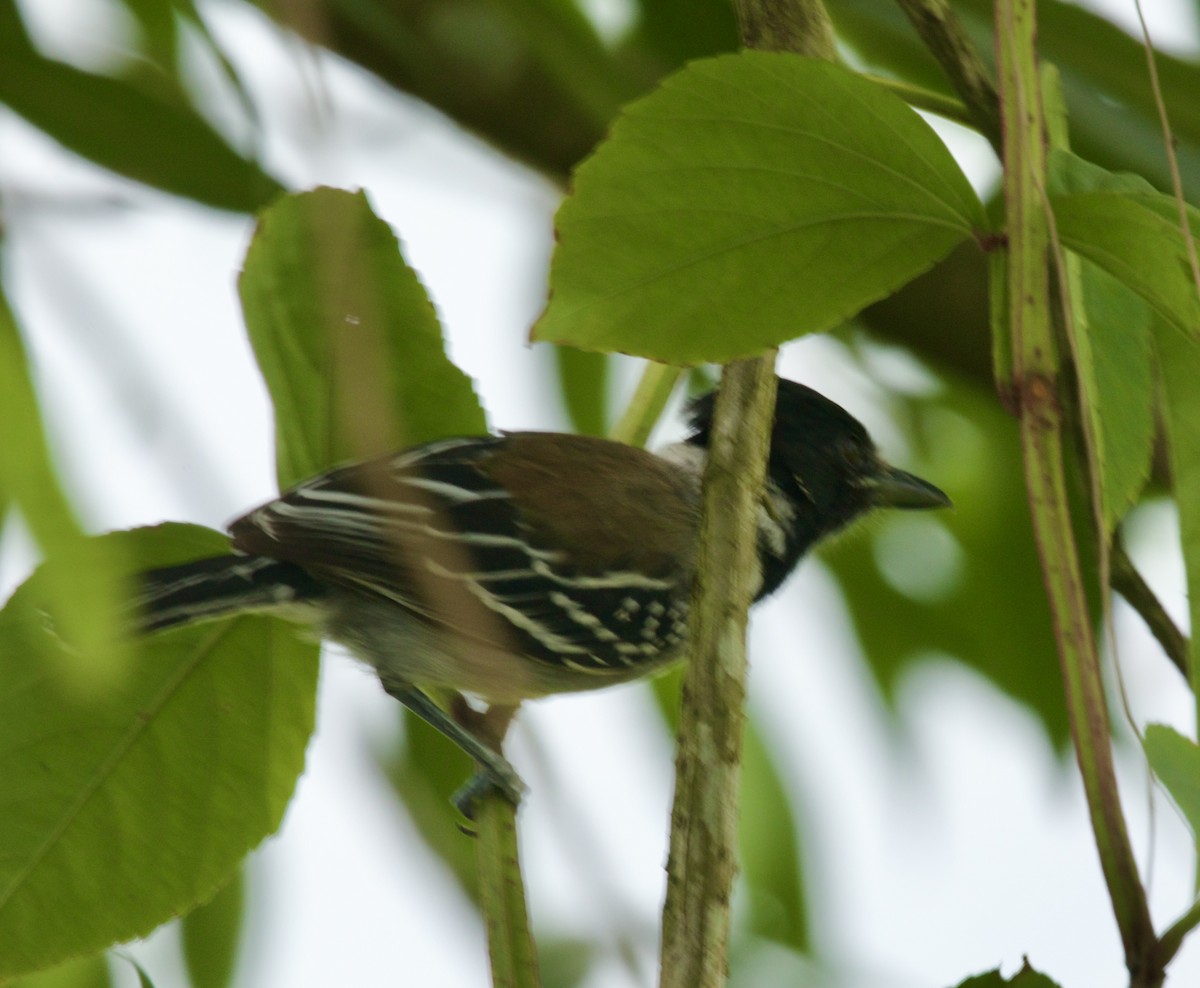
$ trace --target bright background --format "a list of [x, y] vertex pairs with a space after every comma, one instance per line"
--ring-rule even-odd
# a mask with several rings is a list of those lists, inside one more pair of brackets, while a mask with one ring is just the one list
[[[945, 986], [997, 965], [1015, 971], [1023, 955], [1066, 987], [1113, 988], [1124, 983], [1120, 950], [1073, 763], [1052, 753], [1034, 716], [961, 667], [932, 657], [904, 679], [896, 717], [884, 712], [835, 586], [815, 558], [753, 617], [751, 702], [794, 783], [817, 796], [802, 835], [820, 963], [804, 969], [793, 956], [764, 945], [756, 959], [776, 982], [890, 988]], [[270, 409], [241, 326], [234, 282], [253, 226], [248, 217], [214, 212], [123, 181], [76, 159], [10, 113], [0, 109], [0, 172], [7, 286], [24, 327], [59, 464], [89, 528], [104, 530], [182, 519], [216, 527], [274, 493]], [[566, 418], [546, 385], [552, 355], [525, 342], [543, 300], [557, 190], [417, 104], [334, 58], [305, 49], [244, 7], [211, 3], [205, 14], [263, 109], [265, 165], [294, 189], [320, 184], [366, 188], [376, 211], [394, 227], [439, 309], [452, 357], [472, 378], [497, 428], [566, 428]], [[375, 766], [395, 740], [397, 711], [368, 673], [333, 653], [323, 665], [317, 732], [284, 828], [251, 858], [249, 926], [237, 984], [257, 988], [304, 988], [336, 984], [483, 985], [487, 979], [483, 932], [474, 911], [419, 839]], [[663, 892], [672, 759], [647, 690], [635, 686], [537, 703], [524, 711], [511, 741], [511, 756], [533, 790], [520, 819], [534, 917], [555, 932], [611, 939], [611, 958], [585, 982], [590, 988], [654, 983], [657, 914]], [[1167, 800], [1151, 797], [1137, 747], [1123, 742], [1117, 757], [1132, 834], [1160, 927], [1190, 902], [1194, 861], [1188, 836]], [[1119, 602], [1116, 615], [1124, 683], [1138, 724], [1162, 720], [1192, 734], [1190, 698], [1139, 623]], [[100, 68], [121, 43], [124, 28], [103, 0], [28, 0], [22, 8], [47, 53]], [[871, 384], [830, 340], [812, 339], [785, 348], [780, 372], [818, 387], [863, 418], [889, 456], [904, 461], [903, 440], [885, 421]], [[1161, 504], [1140, 510], [1132, 523], [1134, 555], [1179, 621], [1185, 613], [1173, 511]], [[184, 983], [170, 927], [130, 949], [162, 988]], [[1156, 3], [1151, 28], [1176, 51], [1196, 52], [1194, 6]], [[15, 522], [4, 532], [0, 589], [6, 595], [35, 562]], [[895, 351], [879, 357], [885, 378], [913, 391], [936, 386], [916, 364]], [[996, 178], [988, 152], [956, 135], [952, 144], [980, 186]], [[1200, 984], [1200, 948], [1193, 942], [1171, 968], [1170, 985]], [[637, 367], [630, 361], [618, 377], [619, 399], [628, 396]], [[203, 78], [215, 70], [198, 50], [192, 68]]]

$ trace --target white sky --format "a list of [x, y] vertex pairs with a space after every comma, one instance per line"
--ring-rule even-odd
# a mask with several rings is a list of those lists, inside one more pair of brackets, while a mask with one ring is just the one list
[[[751, 700], [814, 809], [803, 845], [813, 884], [814, 937], [842, 981], [812, 973], [812, 983], [862, 988], [939, 988], [1000, 964], [1011, 974], [1024, 955], [1066, 987], [1117, 988], [1126, 979], [1075, 772], [1051, 759], [1033, 717], [960, 667], [931, 662], [909, 677], [900, 693], [905, 734], [888, 733], [837, 591], [817, 561], [811, 561], [753, 620]], [[234, 283], [252, 223], [141, 190], [84, 166], [8, 113], [0, 111], [0, 189], [5, 197], [7, 282], [27, 332], [59, 459], [90, 525], [98, 530], [178, 518], [215, 526], [273, 493], [269, 408], [241, 329]], [[561, 412], [544, 404], [541, 369], [549, 354], [524, 342], [542, 300], [555, 194], [547, 185], [450, 128], [439, 117], [328, 59], [313, 63], [242, 7], [213, 5], [211, 18], [262, 105], [268, 165], [297, 189], [320, 183], [367, 188], [377, 211], [395, 227], [443, 316], [453, 357], [474, 377], [494, 425], [561, 428]], [[324, 663], [317, 735], [284, 827], [252, 860], [252, 922], [237, 982], [247, 988], [314, 988], [331, 984], [473, 986], [487, 982], [482, 929], [373, 770], [371, 753], [391, 743], [396, 712], [370, 675], [335, 654]], [[639, 940], [633, 971], [612, 959], [586, 983], [592, 988], [653, 983], [655, 920], [662, 894], [672, 757], [641, 687], [540, 702], [523, 713], [511, 755], [534, 791], [520, 818], [534, 917], [558, 932]], [[1119, 609], [1123, 657], [1138, 721], [1167, 720], [1190, 732], [1189, 698], [1137, 622]], [[93, 65], [116, 43], [102, 0], [40, 0], [29, 7], [44, 40]], [[870, 388], [824, 340], [787, 348], [781, 370], [820, 386], [876, 427], [885, 452], [894, 441], [870, 404]], [[1187, 907], [1193, 863], [1186, 833], [1166, 801], [1158, 800], [1152, 897], [1160, 928]], [[1155, 507], [1137, 519], [1151, 580], [1180, 612], [1183, 576], [1169, 546], [1174, 524], [1170, 510]], [[1144, 772], [1127, 746], [1119, 755], [1134, 843], [1144, 864], [1149, 841]], [[170, 929], [134, 949], [161, 988], [180, 984]], [[796, 984], [802, 975], [765, 949], [757, 985]], [[127, 198], [133, 208], [80, 214], [55, 200], [112, 196]], [[1193, 944], [1172, 967], [1172, 986], [1200, 984], [1200, 950]], [[10, 589], [30, 563], [12, 550], [0, 558], [0, 592]], [[334, 108], [321, 124], [304, 97], [316, 84]]]

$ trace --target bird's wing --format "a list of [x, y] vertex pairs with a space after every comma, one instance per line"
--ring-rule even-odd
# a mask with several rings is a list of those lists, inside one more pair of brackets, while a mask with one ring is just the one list
[[[446, 440], [402, 453], [332, 470], [298, 486], [234, 522], [229, 529], [238, 550], [293, 562], [328, 583], [390, 600], [418, 618], [506, 647], [540, 661], [601, 673], [633, 667], [675, 648], [683, 633], [695, 523], [692, 485], [652, 454], [600, 440], [549, 434], [520, 433], [507, 436]], [[632, 454], [640, 470], [625, 470], [621, 461]], [[574, 519], [572, 532], [563, 531], [563, 516]], [[631, 537], [631, 526], [640, 526], [645, 534]]]

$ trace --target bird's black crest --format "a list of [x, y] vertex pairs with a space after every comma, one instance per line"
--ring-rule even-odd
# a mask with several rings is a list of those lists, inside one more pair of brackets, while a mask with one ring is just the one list
[[[851, 440], [869, 448], [872, 443], [863, 425], [839, 405], [806, 386], [789, 380], [779, 379], [773, 439], [802, 439], [812, 446], [821, 447], [837, 440]], [[687, 407], [687, 419], [694, 431], [691, 441], [706, 444], [711, 430], [715, 406], [716, 390], [694, 398]]]

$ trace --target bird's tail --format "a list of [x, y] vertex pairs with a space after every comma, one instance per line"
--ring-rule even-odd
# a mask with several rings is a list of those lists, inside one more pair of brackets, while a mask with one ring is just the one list
[[239, 613], [279, 610], [317, 600], [322, 594], [322, 587], [299, 566], [267, 557], [230, 554], [144, 572], [140, 577], [140, 588], [133, 603], [138, 630], [149, 632], [182, 624], [212, 619]]

